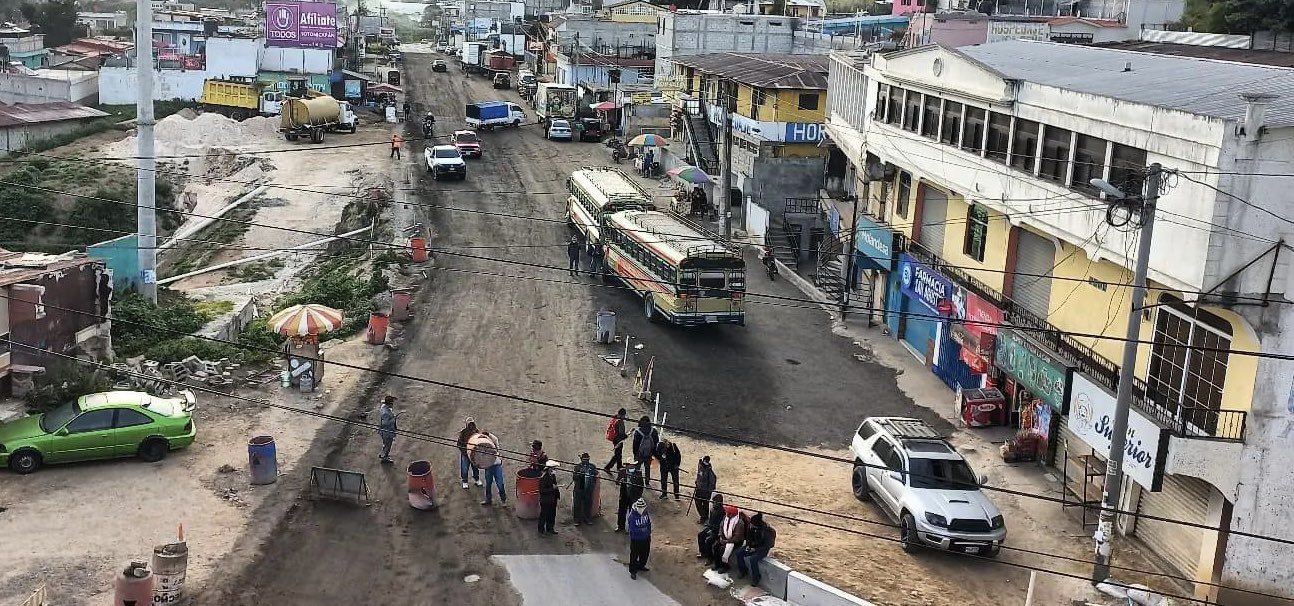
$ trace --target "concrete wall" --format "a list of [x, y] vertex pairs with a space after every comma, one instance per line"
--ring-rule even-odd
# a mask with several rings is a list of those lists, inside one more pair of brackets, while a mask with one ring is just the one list
[[[18, 288], [16, 284], [1, 288], [4, 296], [10, 298], [7, 302], [11, 336], [14, 341], [59, 353], [72, 353], [76, 351], [76, 334], [87, 328], [100, 325], [107, 326], [109, 322], [95, 317], [109, 314], [111, 290], [102, 263], [88, 263], [81, 266], [49, 272], [21, 284], [38, 286], [44, 290]], [[42, 366], [59, 364], [63, 359], [43, 355], [25, 346], [12, 350], [12, 363]], [[104, 278], [104, 287], [100, 290], [100, 278]]]
[[263, 48], [260, 55], [260, 70], [272, 71], [297, 72], [307, 74], [327, 74], [332, 70], [333, 62], [333, 51], [329, 49], [267, 48]]
[[581, 47], [596, 49], [606, 46], [613, 47], [632, 47], [641, 46], [649, 48], [656, 46], [657, 32], [656, 22], [642, 23], [620, 22], [583, 16], [570, 16], [566, 22], [557, 28], [558, 44], [564, 49], [573, 44], [577, 34]]
[[[744, 196], [751, 196], [755, 202], [770, 212], [774, 221], [779, 221], [785, 205], [785, 197], [816, 197], [823, 181], [825, 168], [824, 157], [785, 157], [779, 158], [768, 155], [751, 156], [749, 152], [734, 145], [733, 159], [735, 171], [739, 173], [736, 185]], [[749, 168], [743, 171], [740, 158], [744, 155], [748, 158]]]
[[[202, 71], [154, 70], [154, 98], [158, 100], [167, 100], [176, 99], [192, 101], [200, 99], [206, 73]], [[99, 101], [104, 104], [134, 104], [136, 97], [136, 73], [134, 68], [116, 67], [105, 67], [100, 71], [99, 86]]]
[[[31, 75], [0, 73], [0, 103], [43, 103], [55, 101], [68, 101], [92, 105], [98, 101], [98, 79], [94, 73], [69, 70], [51, 70]], [[61, 77], [48, 77], [47, 73], [51, 73]]]
[[207, 40], [206, 55], [206, 72], [209, 78], [254, 77], [258, 71], [258, 56], [264, 41], [255, 39], [214, 37]]
[[773, 53], [791, 54], [794, 47], [794, 32], [799, 21], [792, 17], [749, 15], [679, 13], [666, 12], [661, 15], [657, 33], [656, 74], [673, 74], [673, 58], [693, 55], [723, 52]]
[[12, 151], [18, 151], [28, 148], [31, 144], [74, 131], [83, 124], [86, 120], [68, 120], [57, 122], [43, 123], [31, 125], [22, 125], [0, 128], [0, 157], [5, 157]]

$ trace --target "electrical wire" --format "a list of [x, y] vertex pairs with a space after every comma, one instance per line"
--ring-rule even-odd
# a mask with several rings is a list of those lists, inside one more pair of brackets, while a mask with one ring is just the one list
[[1185, 174], [1181, 174], [1182, 178], [1197, 184], [1202, 185], [1212, 190], [1227, 196], [1239, 202], [1244, 205], [1264, 213], [1276, 219], [1286, 223], [1294, 225], [1294, 219], [1282, 216], [1266, 208], [1253, 203], [1230, 192], [1224, 190], [1213, 185]]

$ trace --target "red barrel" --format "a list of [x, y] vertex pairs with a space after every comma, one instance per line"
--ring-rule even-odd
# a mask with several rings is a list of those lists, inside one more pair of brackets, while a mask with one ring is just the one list
[[114, 595], [113, 602], [114, 606], [140, 606], [152, 604], [155, 585], [155, 578], [145, 562], [131, 562], [125, 569], [117, 574], [114, 583]]
[[367, 333], [367, 340], [369, 344], [379, 345], [384, 343], [386, 338], [389, 322], [389, 315], [375, 312], [370, 314], [370, 316]]
[[518, 517], [524, 519], [538, 519], [540, 511], [539, 498], [539, 480], [541, 475], [541, 471], [525, 468], [518, 471], [516, 475], [515, 491], [516, 499], [515, 512]]
[[391, 319], [394, 321], [406, 321], [410, 316], [409, 312], [412, 293], [410, 289], [396, 289], [392, 291], [392, 304]]
[[411, 254], [413, 262], [426, 262], [429, 258], [426, 238], [422, 237], [410, 237]]
[[435, 496], [435, 484], [430, 461], [421, 460], [411, 463], [408, 467], [408, 497], [411, 507], [422, 510], [428, 510], [436, 507]]

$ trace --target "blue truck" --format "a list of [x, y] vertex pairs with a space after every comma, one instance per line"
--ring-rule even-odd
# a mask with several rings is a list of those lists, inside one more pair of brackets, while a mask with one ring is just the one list
[[473, 129], [489, 130], [497, 126], [519, 126], [527, 119], [524, 111], [520, 105], [506, 101], [488, 101], [469, 104], [465, 107], [466, 124]]

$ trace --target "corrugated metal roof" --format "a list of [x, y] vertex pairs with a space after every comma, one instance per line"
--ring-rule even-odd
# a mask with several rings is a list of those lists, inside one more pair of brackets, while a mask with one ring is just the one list
[[38, 253], [28, 253], [16, 252], [0, 249], [0, 287], [31, 280], [47, 273], [94, 263], [103, 263], [103, 261], [78, 252], [70, 252], [57, 255]]
[[20, 125], [33, 124], [71, 120], [97, 118], [109, 115], [99, 110], [82, 106], [74, 103], [61, 101], [57, 102], [33, 104], [26, 103], [8, 104], [0, 104], [0, 127], [8, 127]]
[[1266, 50], [1254, 50], [1226, 47], [1131, 40], [1096, 44], [1097, 47], [1135, 51], [1166, 55], [1203, 58], [1244, 63], [1282, 67], [1294, 67], [1294, 53]]
[[[1009, 40], [982, 45], [962, 47], [956, 51], [1003, 74], [1006, 78], [1022, 80], [1069, 90], [1224, 119], [1243, 121], [1246, 105], [1238, 96], [1243, 93], [1262, 93], [1282, 95], [1282, 99], [1269, 105], [1266, 116], [1267, 126], [1294, 126], [1294, 69], [1190, 57], [1172, 56], [1118, 49], [1023, 40]], [[1131, 71], [1123, 71], [1128, 63]]]
[[810, 89], [826, 90], [827, 86], [829, 57], [825, 55], [805, 55], [738, 53], [716, 53], [673, 58], [673, 63], [694, 68], [705, 73], [731, 79], [737, 82], [760, 88]]

